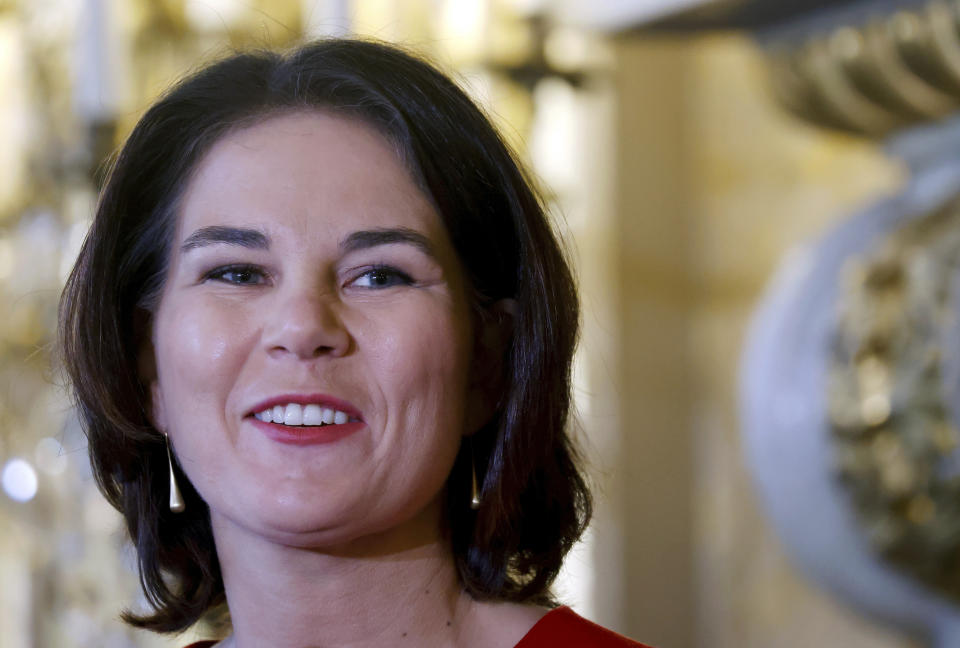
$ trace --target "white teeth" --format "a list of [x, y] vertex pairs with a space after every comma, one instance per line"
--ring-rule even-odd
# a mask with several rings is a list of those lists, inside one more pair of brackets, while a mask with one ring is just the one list
[[319, 405], [313, 404], [308, 404], [303, 409], [303, 416], [302, 421], [303, 425], [312, 426], [320, 425], [322, 422], [322, 409]]
[[298, 426], [303, 424], [303, 409], [301, 405], [296, 403], [291, 403], [286, 406], [285, 414], [283, 419], [284, 425]]
[[290, 426], [313, 426], [348, 423], [350, 419], [349, 415], [344, 412], [322, 407], [316, 404], [302, 405], [298, 403], [290, 403], [286, 405], [277, 405], [254, 414], [257, 419], [266, 422], [279, 423]]

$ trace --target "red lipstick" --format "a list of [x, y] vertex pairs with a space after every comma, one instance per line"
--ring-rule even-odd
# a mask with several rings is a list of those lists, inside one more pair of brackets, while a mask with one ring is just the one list
[[[292, 445], [314, 445], [330, 443], [340, 440], [362, 429], [365, 425], [359, 410], [350, 403], [324, 394], [284, 394], [259, 402], [250, 412], [247, 417], [253, 425], [267, 437], [277, 442]], [[312, 404], [340, 411], [348, 415], [349, 420], [342, 424], [328, 424], [320, 426], [288, 426], [276, 423], [270, 423], [257, 419], [254, 415], [277, 405], [285, 405], [291, 403], [296, 403], [304, 406]]]

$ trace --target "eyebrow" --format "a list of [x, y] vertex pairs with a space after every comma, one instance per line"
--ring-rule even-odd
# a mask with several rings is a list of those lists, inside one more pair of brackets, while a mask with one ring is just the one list
[[[376, 229], [356, 231], [347, 236], [339, 245], [342, 254], [384, 245], [395, 244], [410, 244], [432, 258], [436, 258], [433, 248], [428, 238], [415, 230], [404, 228], [380, 228]], [[181, 253], [210, 245], [219, 244], [237, 245], [246, 248], [267, 250], [270, 246], [270, 238], [260, 230], [223, 226], [209, 226], [200, 228], [187, 237], [181, 246]]]
[[258, 230], [223, 226], [207, 226], [199, 229], [192, 233], [181, 245], [181, 252], [185, 252], [210, 245], [221, 243], [239, 246], [252, 249], [270, 249], [270, 240], [268, 236]]
[[436, 258], [433, 248], [428, 238], [417, 231], [405, 228], [384, 228], [380, 229], [366, 230], [353, 232], [340, 243], [341, 252], [345, 254], [358, 250], [379, 246], [399, 243], [412, 245], [428, 256]]

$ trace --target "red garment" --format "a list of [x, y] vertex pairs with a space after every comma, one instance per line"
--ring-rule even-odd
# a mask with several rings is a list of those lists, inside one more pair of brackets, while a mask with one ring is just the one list
[[514, 648], [649, 648], [649, 647], [617, 634], [581, 617], [568, 607], [563, 606], [555, 609], [546, 614], [520, 641]]
[[[649, 648], [649, 647], [626, 638], [589, 621], [581, 617], [567, 607], [559, 607], [549, 612], [516, 644], [515, 648]], [[208, 648], [214, 645], [216, 641], [203, 641], [189, 645], [185, 648]]]

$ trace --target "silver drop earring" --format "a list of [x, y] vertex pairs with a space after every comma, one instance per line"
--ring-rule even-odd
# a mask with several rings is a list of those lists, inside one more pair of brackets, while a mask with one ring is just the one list
[[478, 510], [480, 506], [481, 500], [477, 480], [475, 460], [473, 448], [472, 438], [469, 442], [470, 446], [471, 462], [471, 493], [470, 508], [473, 510]]
[[169, 438], [165, 433], [166, 446], [168, 458], [169, 476], [169, 508], [171, 512], [180, 513], [185, 510], [185, 502], [180, 492], [176, 479], [173, 467], [172, 456], [170, 445]]

